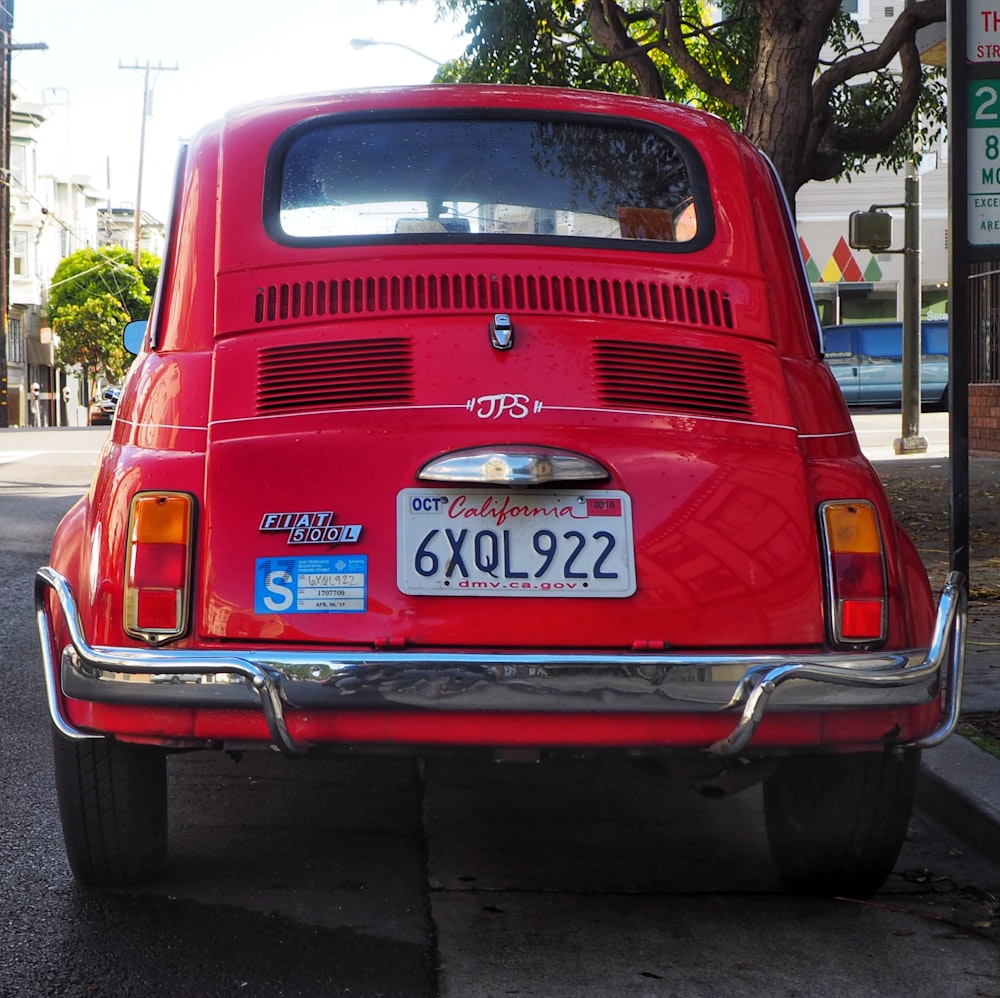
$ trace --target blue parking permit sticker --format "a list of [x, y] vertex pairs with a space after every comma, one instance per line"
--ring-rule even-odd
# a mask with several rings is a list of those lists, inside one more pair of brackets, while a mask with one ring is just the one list
[[254, 614], [326, 613], [365, 612], [367, 597], [367, 555], [362, 555], [321, 557], [284, 557], [260, 558], [256, 560], [254, 599]]

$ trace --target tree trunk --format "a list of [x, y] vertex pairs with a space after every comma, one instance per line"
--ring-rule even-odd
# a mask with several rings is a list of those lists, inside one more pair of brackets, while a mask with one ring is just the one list
[[761, 20], [758, 59], [748, 87], [744, 128], [745, 135], [769, 156], [775, 167], [789, 199], [793, 204], [797, 190], [813, 176], [811, 165], [816, 146], [813, 116], [812, 85], [820, 53], [840, 0], [758, 0]]

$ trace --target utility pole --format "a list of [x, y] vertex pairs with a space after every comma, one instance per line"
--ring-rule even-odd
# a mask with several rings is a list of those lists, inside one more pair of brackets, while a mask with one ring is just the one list
[[0, 0], [0, 94], [0, 166], [4, 170], [0, 187], [0, 427], [9, 428], [7, 341], [9, 301], [10, 189], [10, 171], [11, 75], [11, 34], [13, 26], [13, 0]]
[[920, 177], [915, 164], [910, 162], [905, 179], [904, 214], [903, 301], [903, 335], [901, 393], [901, 436], [894, 441], [894, 453], [899, 454], [926, 453], [928, 445], [926, 439], [920, 435], [922, 333], [921, 314], [921, 260], [920, 237], [921, 208]]
[[12, 95], [11, 90], [11, 52], [18, 50], [38, 50], [47, 48], [45, 42], [19, 45], [12, 42], [14, 10], [14, 0], [0, 0], [0, 167], [2, 174], [0, 181], [0, 428], [7, 428], [9, 424], [7, 342], [9, 302], [10, 193], [10, 140]]
[[134, 217], [134, 264], [138, 270], [140, 264], [141, 220], [141, 206], [146, 120], [151, 112], [150, 72], [176, 71], [179, 66], [165, 66], [160, 63], [153, 67], [147, 58], [145, 64], [124, 65], [119, 61], [119, 69], [138, 70], [143, 71], [144, 77], [143, 110], [141, 122], [137, 190], [135, 202]]
[[[869, 210], [852, 212], [849, 217], [849, 245], [856, 249], [867, 249], [874, 253], [895, 253], [903, 255], [902, 356], [901, 436], [893, 441], [895, 454], [912, 454], [927, 453], [927, 440], [919, 435], [921, 392], [920, 378], [921, 356], [920, 241], [921, 204], [919, 173], [914, 165], [910, 165], [905, 178], [904, 202], [900, 204], [872, 205]], [[892, 239], [892, 220], [886, 208], [904, 208], [904, 247], [890, 250]]]

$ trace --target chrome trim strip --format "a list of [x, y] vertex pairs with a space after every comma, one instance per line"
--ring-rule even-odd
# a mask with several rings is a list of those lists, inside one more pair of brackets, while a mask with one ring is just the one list
[[[779, 689], [786, 687], [781, 706], [792, 709], [882, 705], [856, 691], [877, 689], [902, 691], [881, 700], [894, 705], [930, 702], [940, 681], [945, 710], [938, 728], [914, 744], [927, 748], [940, 743], [953, 730], [959, 715], [965, 656], [966, 586], [961, 573], [951, 573], [942, 592], [929, 649], [891, 653], [827, 653], [808, 658], [783, 656], [697, 655], [639, 652], [628, 654], [496, 654], [462, 653], [239, 651], [93, 647], [86, 641], [73, 593], [66, 578], [48, 566], [35, 575], [35, 607], [42, 649], [49, 711], [57, 728], [69, 738], [96, 737], [71, 725], [63, 711], [61, 677], [72, 696], [96, 701], [184, 706], [247, 707], [253, 704], [252, 692], [265, 715], [273, 744], [288, 754], [304, 751], [289, 734], [284, 719], [284, 707], [372, 707], [502, 710], [741, 711], [730, 735], [707, 749], [710, 754], [729, 756], [743, 752]], [[71, 645], [57, 667], [46, 597], [49, 589], [55, 594], [65, 619]], [[128, 681], [135, 676], [171, 677], [161, 683]]]
[[937, 729], [915, 743], [918, 748], [931, 748], [941, 744], [954, 730], [960, 717], [964, 679], [967, 627], [968, 587], [962, 573], [950, 572], [940, 602], [944, 602], [945, 594], [950, 590], [952, 594], [950, 610], [953, 625], [941, 632], [936, 626], [927, 658], [940, 657], [943, 662], [947, 654], [948, 673], [942, 685], [942, 694], [944, 710], [941, 723]]

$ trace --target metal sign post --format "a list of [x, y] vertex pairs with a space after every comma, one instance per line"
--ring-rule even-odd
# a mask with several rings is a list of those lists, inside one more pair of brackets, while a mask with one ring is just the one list
[[[905, 198], [902, 204], [873, 205], [866, 211], [852, 212], [849, 218], [849, 245], [856, 249], [867, 249], [874, 253], [897, 253], [903, 255], [901, 419], [901, 435], [893, 443], [895, 454], [914, 454], [927, 453], [927, 440], [920, 436], [921, 374], [920, 224], [921, 220], [920, 178], [911, 162], [905, 180]], [[892, 249], [892, 217], [886, 212], [888, 208], [904, 208], [904, 242], [902, 248]]]
[[948, 12], [948, 62], [951, 214], [950, 335], [950, 445], [951, 567], [969, 576], [969, 396], [971, 344], [980, 340], [987, 330], [972, 328], [972, 301], [978, 293], [975, 268], [1000, 258], [1000, 0], [950, 0]]

